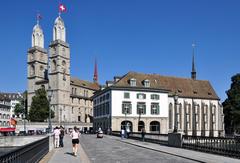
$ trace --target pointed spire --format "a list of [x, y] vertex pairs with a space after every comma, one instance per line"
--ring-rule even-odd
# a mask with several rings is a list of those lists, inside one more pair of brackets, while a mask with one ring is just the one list
[[97, 63], [96, 58], [95, 60], [94, 73], [93, 81], [94, 83], [98, 83], [98, 76]]
[[194, 54], [195, 50], [194, 52], [195, 48], [195, 44], [193, 42], [192, 47], [193, 50], [192, 55], [192, 67], [191, 78], [194, 80], [196, 80], [196, 72], [195, 65]]
[[41, 14], [38, 12], [37, 15], [37, 25], [39, 25], [39, 23], [42, 18]]

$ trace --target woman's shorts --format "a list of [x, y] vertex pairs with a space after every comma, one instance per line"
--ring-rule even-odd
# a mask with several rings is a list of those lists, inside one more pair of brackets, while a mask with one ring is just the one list
[[79, 139], [72, 139], [72, 144], [79, 144]]

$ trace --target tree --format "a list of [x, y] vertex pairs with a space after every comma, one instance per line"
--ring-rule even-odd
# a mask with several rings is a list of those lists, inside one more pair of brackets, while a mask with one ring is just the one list
[[[46, 92], [44, 88], [40, 88], [42, 89], [38, 89], [35, 93], [37, 94], [32, 98], [32, 101], [29, 113], [29, 117], [30, 121], [35, 122], [45, 122], [43, 121], [49, 118], [49, 101], [48, 101]], [[51, 110], [51, 118], [54, 118], [54, 111]]]
[[24, 106], [21, 104], [23, 103], [21, 99], [20, 103], [17, 103], [15, 106], [14, 113], [18, 118], [19, 116], [20, 115], [24, 114]]
[[240, 74], [235, 74], [231, 79], [232, 83], [230, 88], [227, 92], [226, 90], [227, 98], [223, 103], [222, 105], [223, 105], [224, 118], [225, 128], [226, 133], [231, 133], [234, 131], [232, 130], [237, 130], [237, 129], [240, 124]]
[[27, 118], [27, 91], [24, 91], [23, 94], [19, 94], [20, 96], [19, 101], [20, 102], [16, 104], [14, 109], [14, 113], [18, 118], [19, 116], [20, 115], [25, 115], [25, 118]]

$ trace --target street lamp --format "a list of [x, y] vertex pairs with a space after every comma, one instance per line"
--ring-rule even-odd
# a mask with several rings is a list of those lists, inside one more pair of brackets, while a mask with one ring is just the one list
[[52, 132], [52, 128], [51, 119], [51, 99], [53, 92], [53, 91], [49, 89], [48, 93], [49, 105], [49, 133]]
[[126, 119], [127, 111], [128, 107], [125, 105], [124, 110], [125, 117], [125, 121], [124, 126], [125, 124], [125, 130], [127, 125]]
[[178, 95], [176, 92], [173, 97], [174, 97], [174, 110], [175, 114], [174, 121], [174, 129], [173, 131], [175, 134], [178, 130], [177, 121], [177, 111], [178, 99]]
[[26, 116], [26, 107], [25, 103], [26, 101], [24, 93], [22, 96], [22, 94], [18, 92], [18, 94], [23, 100], [23, 111], [24, 109], [22, 116], [24, 128], [24, 136], [26, 133], [26, 120], [25, 122]]

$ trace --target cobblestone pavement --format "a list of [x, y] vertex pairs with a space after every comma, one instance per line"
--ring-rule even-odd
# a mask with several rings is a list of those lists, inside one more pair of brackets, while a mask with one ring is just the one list
[[167, 154], [147, 149], [135, 146], [128, 144], [126, 144], [116, 140], [116, 138], [112, 137], [104, 136], [104, 138], [96, 138], [96, 135], [82, 135], [80, 141], [82, 147], [88, 156], [89, 160], [93, 163], [189, 163], [193, 163], [194, 161], [187, 159]]

